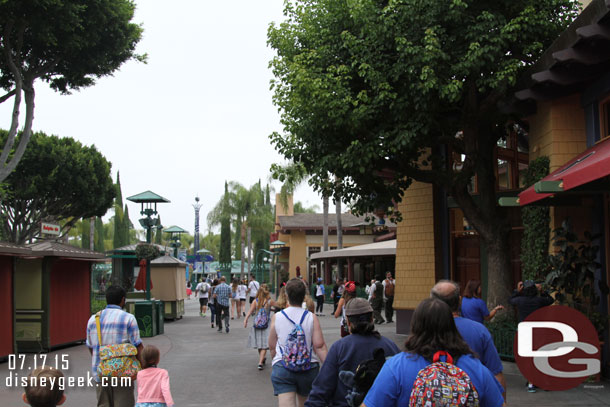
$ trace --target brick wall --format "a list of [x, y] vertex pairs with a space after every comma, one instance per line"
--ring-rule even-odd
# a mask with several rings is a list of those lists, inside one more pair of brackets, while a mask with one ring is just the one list
[[397, 234], [396, 277], [396, 289], [394, 303], [394, 309], [414, 309], [421, 300], [428, 297], [431, 288], [435, 282], [435, 264], [433, 194], [432, 185], [414, 182], [406, 191], [403, 200], [398, 206], [404, 220], [398, 225]]

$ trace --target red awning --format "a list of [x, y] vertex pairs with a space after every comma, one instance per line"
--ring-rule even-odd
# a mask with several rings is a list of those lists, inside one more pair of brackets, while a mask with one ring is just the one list
[[[541, 180], [542, 182], [547, 181], [560, 181], [562, 190], [567, 191], [580, 186], [610, 175], [610, 138], [597, 144], [579, 155], [558, 169]], [[527, 205], [545, 198], [553, 196], [555, 193], [537, 193], [535, 190], [535, 184], [528, 188], [519, 194], [519, 202], [520, 206]]]

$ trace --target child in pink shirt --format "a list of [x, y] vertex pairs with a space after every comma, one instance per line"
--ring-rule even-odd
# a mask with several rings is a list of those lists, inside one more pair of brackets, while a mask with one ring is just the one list
[[170, 390], [169, 378], [167, 370], [163, 369], [157, 368], [160, 358], [160, 354], [159, 349], [154, 346], [148, 345], [143, 348], [141, 356], [143, 369], [137, 373], [138, 396], [135, 407], [170, 407], [174, 405]]

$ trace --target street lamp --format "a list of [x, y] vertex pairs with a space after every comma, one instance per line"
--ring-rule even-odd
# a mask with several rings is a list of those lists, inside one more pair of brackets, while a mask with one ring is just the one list
[[[157, 215], [157, 203], [169, 203], [170, 201], [148, 190], [142, 193], [126, 198], [129, 201], [141, 204], [141, 209], [140, 214], [144, 216], [143, 218], [139, 219], [139, 223], [146, 231], [146, 240], [149, 245], [152, 240], [152, 228], [161, 226], [160, 221], [158, 217], [154, 218], [152, 216]], [[147, 260], [146, 265], [146, 299], [151, 300], [150, 285], [151, 279], [150, 260]]]
[[[264, 268], [260, 260], [260, 255], [263, 254], [267, 254], [274, 257], [275, 253], [274, 252], [264, 249], [259, 249], [256, 255], [255, 264], [257, 274], [256, 275], [256, 279], [260, 282], [262, 282], [262, 275]], [[269, 284], [271, 281], [271, 279], [269, 279]], [[265, 261], [265, 258], [263, 258], [263, 261]]]
[[170, 239], [172, 243], [169, 245], [174, 248], [174, 257], [178, 259], [178, 249], [181, 245], [180, 239], [180, 235], [183, 233], [187, 233], [187, 231], [182, 228], [178, 226], [173, 226], [164, 230], [166, 233], [170, 233]]
[[[281, 253], [282, 247], [283, 247], [287, 244], [285, 242], [278, 240], [275, 241], [270, 243], [270, 247], [272, 248], [273, 252], [273, 256], [277, 259], [275, 263], [277, 263], [275, 265], [279, 264], [279, 257]], [[276, 269], [275, 271], [275, 280], [274, 280], [276, 295], [276, 297], [279, 291], [278, 288], [279, 283], [278, 280], [278, 274]], [[270, 268], [270, 272], [269, 277], [270, 277], [270, 281], [271, 283], [273, 268], [277, 268], [278, 267], [274, 267]]]

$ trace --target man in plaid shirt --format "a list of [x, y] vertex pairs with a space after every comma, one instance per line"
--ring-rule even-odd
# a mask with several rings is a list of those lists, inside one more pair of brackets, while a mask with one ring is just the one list
[[[122, 310], [125, 304], [126, 292], [121, 286], [113, 285], [106, 289], [106, 297], [107, 307], [101, 311], [100, 321], [102, 345], [132, 343], [138, 350], [138, 360], [143, 347], [138, 326], [134, 316]], [[122, 386], [112, 387], [109, 382], [107, 386], [101, 386], [101, 380], [97, 374], [97, 368], [100, 362], [98, 337], [95, 314], [87, 322], [87, 336], [86, 343], [92, 356], [92, 373], [95, 380], [98, 384], [96, 387], [97, 407], [133, 407], [135, 403], [133, 382], [130, 386]]]
[[[227, 333], [229, 333], [229, 309], [231, 294], [231, 290], [230, 286], [226, 284], [226, 279], [223, 275], [220, 280], [220, 284], [215, 288], [214, 292], [214, 296], [216, 299], [216, 308], [218, 328], [218, 332], [222, 332], [222, 319], [226, 320], [225, 321], [225, 328]], [[221, 315], [224, 313], [224, 316]]]

